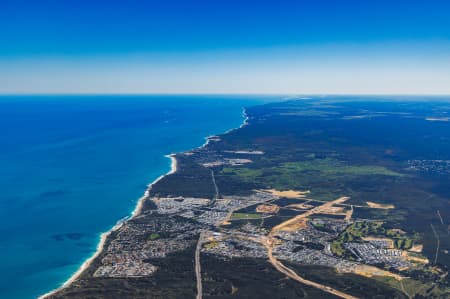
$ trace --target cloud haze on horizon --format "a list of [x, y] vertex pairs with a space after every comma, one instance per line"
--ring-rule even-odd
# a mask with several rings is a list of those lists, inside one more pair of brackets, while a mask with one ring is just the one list
[[7, 0], [0, 12], [0, 83], [0, 94], [47, 93], [65, 94], [102, 93], [138, 94], [147, 93], [186, 93], [323, 94], [450, 94], [450, 5], [443, 1], [379, 1], [375, 5], [353, 0], [344, 0], [338, 5], [332, 1], [276, 1], [214, 3], [214, 1], [131, 1], [124, 5], [119, 1], [41, 1]]

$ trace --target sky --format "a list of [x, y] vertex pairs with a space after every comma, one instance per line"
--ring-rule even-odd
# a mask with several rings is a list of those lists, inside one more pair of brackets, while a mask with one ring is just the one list
[[176, 0], [130, 0], [124, 1], [76, 0], [0, 0], [0, 94], [182, 94], [376, 94], [450, 94], [450, 2], [431, 0], [366, 0], [251, 1], [239, 0], [216, 1]]

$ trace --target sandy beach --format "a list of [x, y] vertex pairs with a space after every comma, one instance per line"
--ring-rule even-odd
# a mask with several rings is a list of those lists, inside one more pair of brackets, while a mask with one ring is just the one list
[[176, 154], [171, 154], [164, 156], [166, 157], [170, 159], [171, 159], [171, 167], [169, 171], [167, 173], [160, 176], [156, 179], [150, 184], [148, 186], [147, 190], [145, 191], [143, 196], [139, 199], [135, 209], [134, 210], [131, 215], [131, 219], [132, 218], [140, 214], [142, 209], [143, 203], [145, 199], [149, 197], [149, 194], [152, 187], [163, 178], [167, 175], [174, 174], [177, 170], [177, 161], [175, 155]]
[[171, 159], [171, 168], [167, 173], [162, 175], [156, 179], [149, 185], [144, 194], [138, 201], [136, 207], [131, 214], [131, 217], [127, 217], [121, 220], [117, 223], [109, 230], [105, 232], [100, 235], [100, 239], [96, 249], [95, 253], [85, 261], [73, 275], [58, 288], [51, 291], [38, 297], [38, 299], [44, 299], [49, 298], [56, 293], [61, 290], [67, 287], [72, 283], [78, 279], [80, 275], [84, 272], [99, 255], [103, 251], [105, 243], [109, 235], [114, 231], [118, 230], [126, 221], [135, 217], [140, 214], [142, 209], [143, 203], [149, 196], [151, 188], [159, 181], [167, 175], [174, 174], [177, 170], [177, 161], [174, 153], [164, 156]]
[[[141, 198], [139, 199], [135, 208], [131, 214], [131, 216], [121, 220], [108, 231], [101, 234], [99, 243], [95, 252], [91, 257], [86, 260], [72, 276], [58, 288], [51, 291], [38, 297], [38, 299], [46, 299], [57, 293], [59, 291], [67, 287], [72, 283], [78, 279], [81, 274], [85, 271], [98, 256], [103, 250], [106, 240], [111, 233], [112, 232], [118, 229], [128, 220], [133, 218], [137, 216], [141, 213], [144, 201], [149, 197], [151, 188], [158, 182], [163, 178], [168, 175], [175, 173], [178, 169], [176, 157], [176, 154], [169, 154], [164, 156], [171, 159], [171, 166], [170, 170], [166, 173], [160, 176], [151, 183], [146, 190]], [[242, 128], [248, 124], [248, 117], [246, 114], [245, 109], [243, 109], [243, 115], [244, 119], [242, 123], [238, 128], [233, 128], [227, 131], [223, 134], [226, 134], [234, 130]], [[216, 135], [206, 137], [205, 143], [198, 148], [203, 148], [207, 146], [210, 141], [210, 138], [217, 137]]]

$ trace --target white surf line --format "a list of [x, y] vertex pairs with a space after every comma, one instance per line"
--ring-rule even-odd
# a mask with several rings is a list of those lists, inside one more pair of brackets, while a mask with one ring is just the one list
[[[97, 246], [95, 253], [85, 261], [73, 275], [59, 287], [44, 294], [38, 297], [38, 299], [46, 299], [71, 285], [74, 281], [78, 279], [81, 274], [89, 267], [95, 258], [103, 251], [106, 240], [111, 233], [121, 227], [125, 221], [133, 218], [137, 216], [141, 213], [144, 201], [150, 196], [150, 191], [153, 186], [162, 179], [166, 176], [172, 174], [176, 172], [178, 168], [176, 157], [176, 154], [170, 154], [164, 156], [171, 159], [171, 169], [167, 173], [160, 176], [151, 183], [148, 187], [143, 196], [139, 199], [137, 204], [135, 208], [131, 214], [131, 217], [127, 217], [121, 220], [109, 230], [105, 232], [100, 235], [100, 240]], [[244, 107], [243, 111], [244, 121], [238, 128], [234, 128], [227, 131], [224, 134], [230, 133], [231, 131], [236, 130], [245, 126], [248, 125], [248, 118]], [[198, 148], [203, 148], [207, 146], [210, 141], [209, 138], [217, 136], [214, 135], [206, 137], [205, 143]]]
[[121, 220], [110, 230], [101, 234], [100, 237], [100, 241], [97, 246], [97, 248], [94, 254], [84, 262], [74, 274], [58, 288], [38, 297], [40, 299], [48, 298], [67, 287], [75, 281], [91, 264], [99, 255], [103, 250], [106, 241], [111, 232], [115, 231], [120, 228], [123, 224], [125, 220]]
[[166, 176], [172, 174], [173, 174], [177, 171], [178, 167], [177, 163], [176, 156], [175, 154], [164, 155], [171, 160], [171, 168], [167, 173], [160, 176], [151, 183], [148, 187], [143, 196], [139, 199], [135, 209], [134, 210], [131, 215], [131, 218], [135, 217], [141, 213], [144, 201], [148, 198], [150, 197], [150, 192], [153, 186]]
[[111, 232], [118, 230], [127, 220], [132, 219], [141, 213], [144, 201], [150, 196], [150, 191], [153, 186], [159, 181], [167, 175], [174, 174], [177, 170], [177, 162], [176, 158], [174, 154], [164, 156], [171, 159], [171, 169], [165, 174], [160, 176], [151, 183], [148, 187], [143, 196], [139, 199], [137, 204], [130, 217], [126, 217], [122, 219], [115, 225], [109, 230], [105, 232], [100, 235], [100, 240], [97, 246], [96, 250], [93, 255], [86, 260], [72, 276], [59, 287], [44, 294], [38, 297], [38, 299], [45, 299], [49, 298], [54, 295], [58, 292], [66, 288], [79, 278], [82, 273], [86, 270], [99, 255], [103, 251], [105, 243]]
[[244, 118], [244, 119], [240, 126], [235, 128], [232, 128], [228, 130], [223, 133], [216, 135], [210, 135], [205, 138], [206, 140], [203, 145], [197, 148], [199, 149], [206, 148], [204, 147], [208, 146], [212, 139], [219, 137], [219, 135], [225, 135], [230, 133], [236, 130], [241, 129], [249, 124], [248, 122], [249, 118], [246, 113], [246, 111], [244, 107], [242, 110], [242, 115]]

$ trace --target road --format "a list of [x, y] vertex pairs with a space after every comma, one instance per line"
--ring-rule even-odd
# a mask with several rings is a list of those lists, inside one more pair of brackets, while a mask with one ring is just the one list
[[203, 232], [201, 232], [198, 240], [195, 252], [195, 266], [196, 278], [197, 290], [197, 294], [196, 298], [198, 299], [202, 299], [202, 283], [201, 272], [200, 253], [203, 242]]
[[442, 217], [441, 216], [440, 212], [441, 211], [437, 210], [437, 214], [439, 218], [442, 225], [445, 225]]
[[439, 236], [434, 227], [433, 224], [430, 223], [430, 225], [434, 234], [435, 237], [437, 241], [436, 248], [435, 256], [434, 260], [434, 264], [436, 264], [438, 259], [440, 243], [440, 239]]
[[215, 194], [213, 200], [211, 204], [214, 204], [215, 200], [219, 198], [219, 191], [218, 187], [216, 183], [214, 172], [215, 171], [211, 170], [211, 174], [212, 180], [215, 190]]
[[303, 284], [311, 286], [319, 289], [342, 298], [349, 299], [356, 299], [358, 298], [327, 286], [308, 280], [303, 278], [297, 274], [291, 269], [290, 269], [283, 264], [274, 257], [272, 252], [273, 248], [268, 243], [268, 255], [270, 263], [280, 272], [284, 274], [290, 278], [295, 280]]
[[353, 296], [319, 283], [312, 281], [306, 279], [300, 276], [291, 269], [287, 267], [273, 256], [273, 249], [275, 242], [274, 236], [277, 231], [292, 227], [300, 223], [304, 222], [306, 218], [314, 214], [319, 213], [325, 209], [329, 209], [334, 205], [343, 203], [349, 199], [349, 197], [341, 197], [337, 199], [329, 202], [328, 202], [309, 210], [302, 214], [301, 214], [274, 227], [272, 229], [267, 238], [262, 240], [262, 244], [266, 247], [268, 252], [269, 262], [280, 272], [284, 274], [290, 278], [295, 280], [306, 285], [308, 285], [337, 296], [347, 299], [354, 299], [358, 298]]
[[303, 213], [274, 227], [273, 228], [270, 234], [271, 235], [272, 235], [276, 232], [296, 225], [305, 221], [305, 219], [314, 214], [320, 213], [323, 209], [324, 210], [331, 208], [331, 207], [336, 204], [340, 204], [348, 200], [350, 198], [348, 197], [340, 197], [338, 199], [324, 203], [323, 205], [318, 206]]
[[267, 249], [269, 261], [278, 271], [284, 274], [288, 277], [303, 284], [317, 288], [321, 290], [342, 298], [349, 299], [358, 299], [358, 297], [353, 296], [319, 283], [312, 281], [306, 279], [300, 276], [292, 270], [276, 259], [273, 255], [273, 247], [275, 243], [275, 239], [271, 236], [260, 238], [256, 238], [248, 236], [244, 234], [235, 234], [234, 237], [236, 237], [258, 243], [262, 244]]

